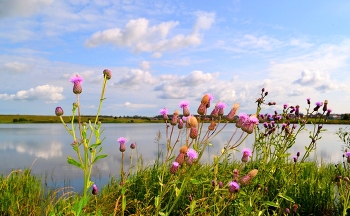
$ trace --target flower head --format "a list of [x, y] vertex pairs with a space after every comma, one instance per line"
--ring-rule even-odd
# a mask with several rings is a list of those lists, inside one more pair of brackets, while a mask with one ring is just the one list
[[246, 156], [252, 156], [252, 151], [248, 148], [244, 148], [242, 151], [243, 155]]
[[239, 184], [237, 182], [233, 181], [232, 181], [228, 184], [229, 188], [228, 189], [230, 193], [238, 192], [240, 188]]
[[246, 113], [240, 113], [238, 116], [239, 118], [236, 124], [237, 129], [238, 128], [241, 128], [242, 126], [249, 117]]
[[162, 115], [167, 115], [168, 114], [168, 110], [165, 108], [163, 108], [159, 110], [159, 113]]
[[56, 116], [62, 116], [64, 112], [62, 108], [60, 107], [56, 107], [55, 112]]
[[289, 104], [284, 104], [283, 107], [285, 109], [287, 109], [288, 105]]
[[191, 148], [187, 150], [187, 155], [189, 158], [196, 159], [198, 158], [198, 153], [193, 149]]
[[135, 143], [131, 143], [130, 147], [131, 149], [135, 149], [136, 148], [136, 144]]
[[126, 142], [126, 138], [124, 137], [120, 137], [119, 139], [118, 137], [118, 142], [121, 144], [125, 144]]
[[171, 173], [174, 174], [176, 173], [180, 164], [177, 162], [173, 162], [171, 167], [170, 170]]
[[84, 80], [83, 77], [82, 77], [77, 74], [75, 75], [70, 78], [70, 82], [75, 83], [82, 84]]
[[219, 109], [223, 109], [226, 108], [226, 104], [223, 102], [219, 102], [218, 101], [217, 106]]
[[311, 103], [310, 99], [311, 100], [310, 98], [305, 99], [307, 100], [307, 104], [310, 104]]
[[107, 69], [106, 68], [103, 72], [103, 73], [107, 80], [111, 79], [112, 75], [111, 71]]
[[98, 193], [98, 189], [96, 185], [97, 184], [93, 184], [92, 190], [92, 194], [95, 195], [99, 194]]
[[184, 101], [181, 101], [179, 105], [180, 107], [181, 108], [188, 107], [189, 103], [190, 102], [186, 100], [182, 100]]

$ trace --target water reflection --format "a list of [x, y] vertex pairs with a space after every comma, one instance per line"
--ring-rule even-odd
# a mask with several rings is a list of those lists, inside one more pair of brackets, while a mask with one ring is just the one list
[[[75, 152], [71, 149], [72, 138], [61, 124], [0, 124], [0, 158], [2, 158], [2, 163], [0, 163], [0, 173], [7, 174], [13, 169], [22, 169], [25, 167], [30, 167], [35, 160], [32, 169], [33, 173], [52, 176], [55, 180], [57, 185], [63, 184], [66, 179], [70, 179], [70, 185], [79, 190], [82, 179], [82, 170], [68, 164], [66, 160], [67, 156], [71, 156], [75, 159]], [[103, 124], [104, 131], [102, 135], [105, 139], [103, 143], [103, 153], [109, 154], [108, 158], [98, 161], [93, 173], [92, 180], [100, 184], [105, 184], [111, 175], [118, 177], [121, 160], [121, 154], [119, 151], [119, 144], [117, 139], [122, 136], [127, 138], [127, 147], [133, 142], [137, 144], [137, 148], [134, 152], [133, 164], [137, 164], [137, 153], [143, 157], [145, 166], [150, 165], [158, 158], [158, 151], [166, 152], [165, 137], [165, 124]], [[342, 158], [342, 143], [334, 132], [343, 126], [337, 125], [325, 125], [326, 132], [322, 132], [322, 138], [317, 145], [317, 149], [311, 156], [315, 159], [327, 162], [339, 162]], [[203, 155], [201, 162], [207, 162], [212, 160], [214, 155], [221, 151], [225, 144], [230, 138], [235, 129], [234, 124], [229, 124], [220, 134], [212, 140], [212, 144]], [[304, 152], [304, 146], [310, 144], [309, 131], [303, 131], [298, 138], [295, 145], [289, 151], [290, 155], [295, 155], [297, 151]], [[238, 149], [252, 146], [254, 139], [251, 134], [242, 144]], [[128, 166], [131, 149], [128, 148], [125, 154], [126, 164]], [[232, 158], [240, 159], [241, 153], [233, 151]], [[156, 139], [158, 130], [162, 133], [158, 143]], [[177, 139], [178, 133], [176, 128], [173, 135], [173, 140]], [[184, 133], [179, 138], [181, 143], [185, 142]], [[239, 131], [232, 142], [235, 142], [241, 133]], [[308, 125], [308, 129], [311, 130], [311, 125]]]

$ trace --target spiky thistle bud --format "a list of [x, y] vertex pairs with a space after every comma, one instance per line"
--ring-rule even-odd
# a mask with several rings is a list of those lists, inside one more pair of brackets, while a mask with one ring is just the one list
[[212, 118], [218, 118], [219, 114], [219, 108], [216, 106], [215, 106], [210, 115]]
[[98, 189], [96, 185], [97, 184], [93, 184], [92, 190], [92, 194], [95, 195], [99, 194], [98, 193]]
[[198, 121], [196, 117], [194, 116], [190, 116], [187, 121], [188, 125], [188, 128], [195, 127], [195, 129], [198, 125]]
[[178, 129], [182, 129], [184, 125], [183, 121], [184, 120], [180, 119], [179, 118]]
[[188, 150], [188, 146], [186, 145], [182, 146], [180, 149], [180, 153], [186, 154]]
[[60, 107], [56, 107], [55, 112], [56, 116], [62, 116], [64, 113], [63, 109]]
[[175, 126], [177, 124], [178, 120], [178, 110], [174, 110], [176, 111], [174, 112], [172, 118], [170, 122], [171, 125]]
[[170, 167], [170, 171], [173, 175], [174, 173], [175, 175], [178, 170], [178, 168], [180, 164], [179, 163], [175, 161], [174, 163], [173, 161], [171, 168]]
[[252, 152], [249, 148], [245, 148], [241, 151], [243, 152], [243, 157], [242, 155], [241, 161], [245, 163], [246, 162], [248, 162], [250, 156], [252, 156]]
[[218, 102], [217, 105], [218, 110], [218, 114], [219, 116], [223, 116], [224, 114], [224, 108], [226, 108], [226, 104], [223, 102]]
[[216, 123], [213, 119], [208, 127], [208, 130], [214, 130], [216, 126]]
[[185, 153], [181, 153], [176, 157], [175, 162], [176, 162], [180, 165], [182, 165], [184, 163], [186, 154]]
[[229, 113], [227, 114], [226, 119], [228, 121], [233, 121], [235, 117], [236, 113], [237, 112], [239, 108], [239, 104], [237, 103], [235, 103], [232, 107]]
[[205, 115], [207, 109], [206, 105], [207, 104], [201, 103], [197, 110], [197, 113], [200, 115]]
[[119, 149], [120, 151], [121, 152], [125, 152], [126, 148], [125, 144], [126, 142], [126, 138], [122, 137], [120, 137], [119, 139], [118, 137], [118, 141], [120, 145]]
[[249, 181], [257, 175], [258, 171], [257, 169], [253, 169], [255, 170], [251, 170], [246, 176], [244, 176], [240, 179], [240, 183], [243, 185], [249, 184], [248, 183]]
[[181, 101], [179, 105], [181, 109], [182, 107], [183, 111], [183, 116], [187, 116], [186, 117], [190, 115], [190, 112], [188, 107], [189, 103], [187, 100], [182, 100], [184, 101]]
[[191, 127], [190, 131], [190, 135], [189, 135], [191, 139], [196, 139], [198, 136], [198, 129], [195, 127]]
[[106, 69], [103, 71], [104, 78], [105, 76], [107, 80], [111, 79], [112, 75], [112, 72], [110, 70]]
[[135, 143], [131, 143], [130, 147], [131, 149], [135, 149], [136, 148], [136, 144]]
[[323, 106], [323, 111], [326, 112], [327, 110], [328, 100], [325, 100]]

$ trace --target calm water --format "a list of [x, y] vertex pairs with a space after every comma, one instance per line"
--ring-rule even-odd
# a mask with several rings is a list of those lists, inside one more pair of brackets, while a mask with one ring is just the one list
[[[21, 169], [32, 166], [32, 173], [47, 176], [49, 185], [58, 186], [63, 186], [64, 182], [77, 190], [81, 190], [82, 178], [82, 173], [79, 169], [67, 164], [66, 160], [67, 156], [71, 156], [75, 159], [75, 152], [71, 149], [72, 138], [61, 124], [0, 124], [0, 156], [1, 160], [0, 167], [0, 174], [7, 175], [13, 169]], [[105, 184], [111, 174], [119, 178], [119, 171], [121, 159], [121, 155], [117, 139], [122, 136], [127, 138], [127, 146], [136, 141], [138, 151], [142, 156], [146, 165], [151, 164], [157, 158], [158, 148], [166, 150], [165, 141], [165, 124], [105, 124], [101, 126], [105, 129], [102, 135], [105, 139], [103, 143], [103, 153], [110, 154], [107, 158], [100, 160], [96, 165], [92, 179], [99, 185]], [[317, 145], [317, 151], [313, 156], [328, 162], [339, 162], [342, 158], [342, 143], [334, 132], [345, 125], [325, 125], [324, 128], [328, 130], [322, 133], [322, 138]], [[213, 144], [203, 156], [202, 161], [210, 161], [215, 153], [220, 151], [231, 136], [235, 128], [234, 124], [230, 124], [213, 140]], [[304, 146], [309, 144], [308, 131], [303, 131], [297, 140], [290, 153], [294, 155], [298, 151], [304, 152]], [[253, 134], [238, 148], [251, 147], [253, 140]], [[162, 135], [159, 147], [155, 142], [156, 134], [159, 130]], [[126, 156], [127, 162], [129, 158], [130, 149], [127, 147]], [[307, 129], [312, 129], [312, 125], [308, 125]], [[240, 158], [240, 153], [237, 153], [237, 158]], [[177, 135], [177, 128], [174, 133]], [[132, 163], [135, 164], [136, 160]]]

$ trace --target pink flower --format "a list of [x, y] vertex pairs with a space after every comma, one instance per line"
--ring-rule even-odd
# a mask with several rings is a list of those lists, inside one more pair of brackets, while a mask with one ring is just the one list
[[230, 193], [238, 192], [240, 188], [239, 184], [237, 182], [233, 181], [231, 181], [228, 186], [230, 187], [228, 189]]
[[118, 137], [118, 142], [121, 144], [125, 144], [126, 142], [126, 138], [124, 137], [120, 137], [119, 139]]
[[179, 105], [181, 109], [182, 108], [188, 107], [189, 103], [190, 102], [186, 100], [182, 100], [184, 101], [181, 101]]
[[160, 109], [159, 113], [162, 115], [167, 115], [168, 114], [168, 110], [165, 108], [161, 109]]
[[70, 82], [75, 83], [82, 84], [84, 80], [83, 77], [82, 77], [77, 74], [75, 75], [70, 78]]
[[244, 148], [242, 151], [244, 156], [252, 156], [252, 151], [248, 148]]
[[223, 109], [226, 108], [226, 104], [223, 102], [219, 102], [218, 101], [217, 106], [219, 109]]
[[239, 116], [239, 118], [236, 124], [237, 129], [238, 128], [241, 128], [242, 126], [249, 117], [248, 115], [244, 113], [241, 113], [237, 116]]
[[212, 94], [208, 93], [207, 95], [209, 96], [209, 101], [210, 101], [214, 100], [214, 96]]

